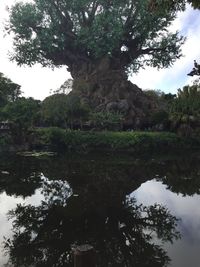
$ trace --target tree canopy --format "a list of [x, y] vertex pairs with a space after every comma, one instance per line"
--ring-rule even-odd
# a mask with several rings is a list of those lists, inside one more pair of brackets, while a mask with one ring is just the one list
[[40, 107], [40, 102], [39, 100], [35, 100], [32, 98], [26, 98], [22, 97], [17, 99], [14, 103], [8, 103], [2, 110], [4, 118], [9, 120], [17, 124], [21, 128], [26, 129], [32, 125], [38, 118], [38, 114]]
[[77, 121], [78, 123], [82, 124], [82, 120], [88, 116], [89, 112], [89, 110], [87, 106], [82, 103], [77, 95], [66, 95], [62, 93], [60, 94], [57, 93], [46, 98], [44, 100], [42, 103], [41, 110], [42, 119], [43, 119], [46, 125], [65, 127], [69, 124], [71, 128], [73, 128], [73, 124]]
[[200, 9], [200, 1], [198, 0], [188, 0], [188, 1], [192, 6], [194, 9]]
[[42, 118], [47, 125], [56, 126], [65, 127], [67, 119], [67, 103], [68, 99], [67, 95], [63, 94], [56, 94], [46, 97], [42, 103], [41, 108], [41, 112]]
[[196, 76], [194, 75], [199, 76], [200, 76], [200, 64], [197, 63], [195, 59], [194, 61], [194, 67], [191, 72], [186, 75], [191, 76]]
[[9, 78], [5, 77], [3, 73], [0, 73], [0, 107], [4, 106], [5, 105], [9, 102], [12, 102], [16, 100], [21, 94], [22, 93], [20, 89], [21, 86], [11, 81]]
[[35, 0], [31, 3], [17, 2], [10, 10], [10, 18], [7, 29], [10, 32], [14, 33], [14, 40], [13, 44], [14, 50], [12, 57], [19, 65], [24, 64], [30, 65], [40, 62], [43, 66], [50, 65], [67, 65], [72, 72], [72, 66], [81, 62], [87, 62], [94, 61], [105, 56], [112, 58], [116, 58], [121, 69], [137, 71], [138, 69], [146, 64], [154, 67], [167, 67], [172, 64], [175, 60], [181, 56], [180, 48], [184, 38], [177, 33], [173, 33], [169, 32], [168, 27], [176, 17], [177, 11], [185, 9], [185, 1], [174, 1], [158, 0], [154, 1], [150, 0], [127, 0], [121, 1], [117, 0], [113, 1], [103, 0]]

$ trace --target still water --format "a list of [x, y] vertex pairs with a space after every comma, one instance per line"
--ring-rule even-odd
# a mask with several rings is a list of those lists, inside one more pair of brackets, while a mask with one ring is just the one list
[[40, 158], [17, 156], [1, 156], [0, 164], [0, 267], [31, 267], [72, 266], [72, 259], [71, 250], [74, 245], [89, 244], [95, 247], [97, 267], [162, 267], [166, 266], [177, 267], [200, 267], [200, 154], [188, 154], [184, 155], [137, 156], [105, 155], [70, 155]]

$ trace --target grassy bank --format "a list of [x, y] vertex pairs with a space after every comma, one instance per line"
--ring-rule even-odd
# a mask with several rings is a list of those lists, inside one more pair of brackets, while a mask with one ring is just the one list
[[34, 141], [32, 145], [35, 148], [46, 148], [58, 151], [63, 150], [68, 151], [79, 152], [99, 150], [120, 151], [128, 151], [132, 152], [143, 151], [167, 151], [172, 149], [176, 149], [189, 148], [200, 146], [200, 141], [196, 139], [187, 138], [189, 139], [180, 137], [173, 133], [163, 132], [112, 132], [108, 131], [100, 132], [72, 131], [67, 131], [63, 129], [52, 127], [54, 128], [44, 128], [38, 129], [34, 131]]

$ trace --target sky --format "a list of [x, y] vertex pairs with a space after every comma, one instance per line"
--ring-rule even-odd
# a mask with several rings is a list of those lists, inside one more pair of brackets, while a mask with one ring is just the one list
[[[161, 90], [167, 93], [176, 93], [178, 88], [182, 88], [184, 85], [191, 84], [194, 79], [186, 75], [193, 69], [193, 61], [196, 59], [200, 64], [200, 10], [193, 10], [189, 5], [187, 10], [179, 14], [171, 27], [172, 32], [177, 30], [188, 39], [182, 47], [183, 57], [175, 62], [173, 66], [167, 69], [158, 70], [154, 68], [146, 68], [141, 70], [137, 75], [135, 74], [129, 77], [129, 79], [143, 89], [152, 89]], [[32, 67], [19, 67], [16, 63], [9, 61], [9, 52], [12, 52], [12, 37], [5, 35], [4, 27], [8, 14], [6, 10], [6, 6], [10, 6], [16, 2], [15, 0], [0, 0], [0, 72], [4, 73], [4, 75], [20, 85], [25, 97], [31, 97], [42, 100], [49, 95], [50, 89], [57, 90], [65, 81], [71, 77], [69, 72], [67, 72], [66, 67], [59, 68], [54, 70], [36, 65]]]

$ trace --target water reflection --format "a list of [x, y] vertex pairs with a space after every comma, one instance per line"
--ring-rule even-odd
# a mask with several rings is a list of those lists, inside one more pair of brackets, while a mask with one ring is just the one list
[[186, 195], [192, 196], [195, 194], [200, 194], [200, 158], [197, 156], [193, 156], [193, 157], [189, 159], [188, 157], [184, 158], [183, 157], [179, 159], [174, 159], [169, 169], [167, 169], [164, 176], [160, 179], [163, 183], [167, 185], [167, 189], [178, 194], [182, 194], [184, 196], [188, 196]]
[[34, 159], [30, 158], [20, 157], [1, 157], [0, 160], [0, 193], [5, 191], [7, 195], [11, 196], [15, 195], [16, 196], [21, 196], [25, 198], [25, 197], [30, 196], [34, 193], [36, 189], [40, 187], [41, 172], [38, 168], [38, 164], [37, 163]]
[[[27, 196], [34, 193], [37, 188], [44, 198], [39, 205], [27, 204], [19, 204], [16, 208], [9, 212], [9, 217], [14, 220], [13, 229], [13, 238], [7, 238], [5, 246], [10, 258], [8, 263], [18, 267], [25, 266], [71, 266], [71, 245], [88, 243], [94, 246], [97, 252], [97, 260], [98, 266], [109, 266], [113, 267], [122, 266], [161, 267], [166, 266], [170, 260], [160, 242], [171, 242], [179, 236], [176, 228], [178, 220], [161, 204], [138, 204], [135, 198], [129, 195], [143, 183], [154, 178], [165, 183], [172, 191], [186, 195], [195, 193], [199, 193], [199, 158], [189, 158], [194, 161], [192, 171], [189, 163], [182, 166], [184, 160], [171, 158], [155, 159], [133, 159], [87, 158], [83, 159], [75, 158], [58, 157], [53, 159], [30, 159], [24, 163], [21, 158], [15, 159], [16, 165], [18, 160], [18, 167], [9, 166], [0, 164], [1, 168], [9, 173], [9, 180], [4, 179], [6, 174], [0, 174], [0, 191], [5, 191], [9, 194]], [[184, 177], [189, 177], [194, 186], [178, 182], [188, 180]], [[18, 182], [25, 186], [19, 186]]]
[[197, 208], [200, 202], [200, 195], [196, 194], [192, 196], [184, 196], [181, 194], [177, 194], [173, 193], [166, 189], [166, 185], [162, 184], [163, 183], [152, 180], [145, 183], [137, 190], [132, 194], [138, 199], [138, 203], [142, 203], [145, 205], [149, 205], [157, 202], [168, 207], [171, 212], [181, 219], [178, 223], [178, 228], [177, 228], [180, 232], [182, 237], [181, 240], [175, 241], [173, 245], [167, 244], [164, 245], [172, 261], [170, 265], [172, 267], [180, 267], [178, 266], [186, 267], [190, 266], [194, 267], [199, 266], [200, 258], [199, 252], [200, 250], [200, 209]]
[[12, 239], [8, 239], [5, 246], [10, 255], [10, 262], [16, 266], [58, 266], [70, 266], [71, 261], [70, 256], [72, 244], [83, 244], [88, 243], [94, 246], [97, 252], [98, 266], [165, 266], [169, 259], [165, 251], [158, 245], [152, 243], [152, 237], [156, 234], [158, 238], [164, 241], [171, 241], [179, 236], [176, 230], [176, 218], [171, 215], [166, 208], [158, 204], [147, 207], [142, 205], [137, 205], [134, 198], [122, 198], [121, 194], [116, 194], [114, 198], [109, 197], [104, 190], [107, 185], [102, 184], [102, 188], [97, 191], [103, 190], [101, 195], [94, 191], [94, 187], [88, 187], [82, 193], [80, 190], [78, 195], [71, 195], [72, 190], [62, 182], [55, 181], [46, 183], [43, 189], [45, 199], [40, 205], [36, 207], [32, 205], [18, 205], [17, 208], [9, 212], [9, 216], [14, 219], [13, 229], [14, 235]]

